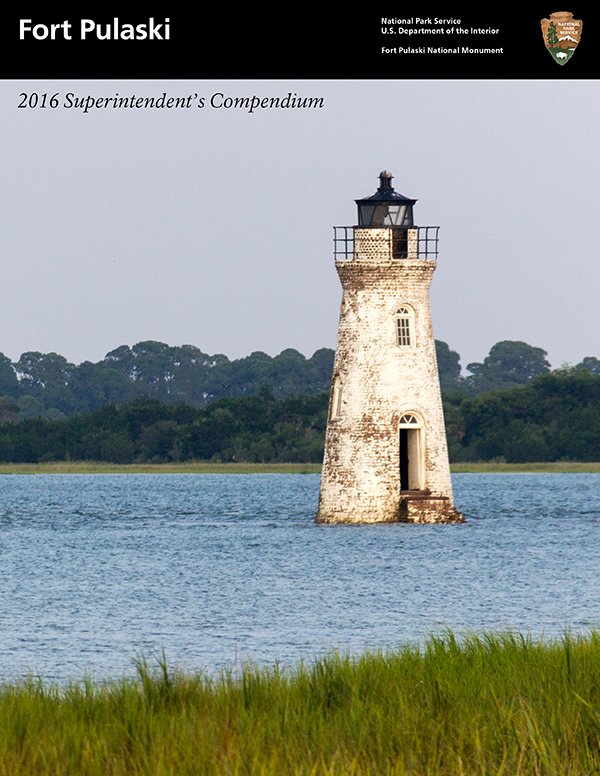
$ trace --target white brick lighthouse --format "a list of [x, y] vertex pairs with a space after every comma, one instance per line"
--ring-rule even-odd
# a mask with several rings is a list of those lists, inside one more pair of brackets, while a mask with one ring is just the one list
[[317, 522], [377, 523], [382, 522], [448, 523], [464, 521], [460, 513], [454, 508], [443, 413], [429, 300], [429, 289], [437, 259], [438, 227], [413, 226], [413, 200], [396, 193], [391, 184], [392, 174], [383, 170], [376, 194], [358, 201], [358, 226], [334, 228], [335, 264], [343, 288]]

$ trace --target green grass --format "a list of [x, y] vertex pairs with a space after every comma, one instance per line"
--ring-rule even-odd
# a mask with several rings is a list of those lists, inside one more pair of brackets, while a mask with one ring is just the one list
[[169, 463], [114, 464], [94, 461], [79, 461], [73, 462], [60, 461], [40, 463], [0, 463], [0, 474], [72, 474], [121, 473], [125, 474], [144, 473], [321, 473], [321, 464], [299, 463], [221, 463], [199, 462]]
[[600, 462], [560, 462], [538, 463], [520, 463], [516, 464], [496, 462], [474, 463], [456, 463], [451, 465], [451, 469], [453, 473], [467, 472], [472, 473], [542, 473], [546, 472], [553, 473], [596, 473], [600, 472]]
[[542, 642], [514, 634], [471, 636], [460, 640], [451, 634], [430, 638], [422, 649], [408, 645], [394, 652], [364, 654], [356, 658], [334, 655], [289, 670], [246, 668], [238, 678], [228, 674], [215, 678], [184, 675], [170, 670], [163, 658], [154, 672], [143, 660], [138, 663], [138, 678], [103, 685], [87, 681], [61, 688], [37, 680], [0, 686], [0, 776], [40, 774], [185, 776], [193, 774], [343, 776], [582, 776], [600, 771], [600, 634], [593, 634]]
[[[321, 465], [305, 463], [214, 463], [201, 461], [178, 463], [116, 464], [92, 461], [60, 461], [40, 463], [0, 463], [0, 474], [43, 474], [54, 473], [58, 474], [77, 473], [83, 474], [98, 473], [278, 473], [321, 473]], [[557, 472], [562, 473], [590, 472], [595, 473], [600, 472], [600, 463], [568, 462], [511, 464], [495, 462], [486, 463], [461, 463], [451, 464], [451, 472], [459, 473]]]

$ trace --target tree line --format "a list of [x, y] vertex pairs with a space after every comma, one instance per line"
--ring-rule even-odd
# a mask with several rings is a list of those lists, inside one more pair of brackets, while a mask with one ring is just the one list
[[450, 458], [451, 462], [504, 461], [511, 463], [569, 461], [600, 461], [600, 374], [578, 366], [553, 371], [531, 379], [527, 384], [506, 389], [484, 392], [474, 397], [463, 394], [443, 394], [445, 419]]
[[[291, 348], [273, 357], [258, 352], [232, 362], [224, 356], [209, 356], [190, 346], [175, 348], [160, 343], [149, 342], [114, 350], [96, 365], [86, 361], [77, 368], [56, 354], [27, 353], [15, 364], [0, 353], [0, 461], [101, 460], [119, 463], [199, 460], [273, 462], [318, 462], [322, 459], [334, 350], [321, 349], [308, 359]], [[495, 344], [483, 362], [468, 364], [466, 376], [462, 374], [459, 355], [444, 342], [435, 341], [451, 461], [600, 461], [600, 360], [589, 356], [575, 366], [551, 370], [545, 351], [522, 342], [504, 341]]]
[[[88, 361], [75, 365], [57, 353], [25, 352], [16, 363], [0, 352], [0, 395], [6, 404], [17, 405], [17, 419], [41, 416], [51, 419], [58, 419], [96, 410], [110, 403], [129, 403], [143, 395], [168, 403], [182, 402], [199, 409], [218, 399], [250, 396], [268, 386], [277, 400], [293, 395], [311, 396], [330, 389], [334, 358], [334, 349], [320, 348], [309, 358], [290, 348], [273, 357], [259, 350], [243, 358], [232, 360], [222, 354], [209, 355], [192, 345], [172, 346], [156, 341], [143, 341], [131, 347], [123, 345], [110, 352], [97, 363]], [[505, 341], [496, 343], [482, 363], [470, 363], [462, 375], [459, 354], [442, 341], [436, 340], [437, 359], [442, 390], [451, 393], [465, 393], [471, 397], [490, 390], [500, 390], [526, 384], [535, 377], [551, 373], [545, 350], [523, 342]], [[600, 374], [600, 361], [588, 356], [576, 367]], [[0, 422], [11, 418], [0, 407]]]
[[[329, 397], [328, 390], [312, 396], [293, 396], [277, 399], [270, 389], [263, 387], [253, 396], [216, 399], [200, 409], [184, 403], [162, 402], [155, 398], [141, 396], [129, 403], [109, 403], [97, 410], [61, 419], [39, 417], [0, 424], [0, 462], [34, 462], [60, 460], [95, 460], [119, 463], [202, 460], [250, 462], [318, 462], [322, 461]], [[450, 458], [452, 462], [497, 460], [511, 463], [545, 461], [600, 461], [600, 374], [580, 366], [551, 371], [532, 378], [525, 384], [472, 396], [465, 392], [442, 392]]]
[[0, 461], [7, 462], [81, 461], [85, 460], [104, 461], [123, 464], [137, 462], [161, 462], [199, 460], [253, 462], [320, 462], [322, 458], [329, 396], [327, 391], [313, 396], [290, 396], [278, 401], [268, 388], [263, 388], [256, 394], [246, 398], [217, 399], [201, 409], [182, 403], [169, 403], [142, 396], [129, 403], [105, 405], [97, 410], [62, 419], [30, 418], [17, 423], [0, 424]]
[[144, 341], [131, 347], [124, 345], [110, 352], [98, 363], [86, 361], [76, 366], [57, 353], [26, 352], [14, 363], [0, 352], [0, 396], [13, 405], [17, 405], [19, 419], [41, 416], [51, 419], [59, 419], [97, 410], [107, 404], [131, 403], [138, 397], [147, 396], [166, 403], [185, 403], [200, 409], [216, 399], [250, 396], [268, 386], [277, 400], [293, 395], [315, 395], [330, 388], [335, 351], [325, 348], [317, 350], [309, 359], [295, 349], [285, 349], [274, 358], [263, 352], [257, 351], [244, 358], [233, 360], [222, 354], [210, 355], [191, 345], [173, 346], [154, 341]]

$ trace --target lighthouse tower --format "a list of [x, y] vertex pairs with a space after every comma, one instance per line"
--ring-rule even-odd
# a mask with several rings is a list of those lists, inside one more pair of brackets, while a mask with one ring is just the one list
[[436, 265], [439, 227], [420, 227], [413, 225], [413, 200], [398, 194], [391, 185], [392, 174], [383, 170], [376, 194], [358, 201], [358, 226], [335, 227], [334, 246], [336, 268], [343, 288], [317, 522], [328, 523], [344, 522], [351, 523], [395, 522], [434, 523], [464, 522], [460, 513], [454, 508], [443, 413], [429, 300], [429, 288]]

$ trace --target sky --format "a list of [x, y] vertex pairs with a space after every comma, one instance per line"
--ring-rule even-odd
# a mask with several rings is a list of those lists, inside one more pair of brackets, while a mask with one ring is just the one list
[[[546, 350], [553, 368], [600, 354], [600, 217], [600, 85], [598, 81], [393, 81], [13, 81], [0, 81], [0, 162], [3, 182], [0, 192], [0, 268], [4, 293], [0, 307], [0, 351], [15, 361], [26, 351], [58, 352], [72, 362], [99, 361], [112, 349], [146, 340], [195, 345], [206, 353], [239, 358], [259, 349], [273, 355], [292, 347], [308, 356], [321, 347], [335, 348], [341, 290], [333, 262], [333, 226], [356, 224], [356, 199], [375, 193], [381, 169], [392, 171], [395, 190], [416, 200], [415, 223], [440, 226], [439, 258], [431, 289], [434, 335], [460, 354], [462, 366], [484, 359], [494, 342], [517, 339]], [[193, 109], [79, 109], [67, 106], [67, 97], [161, 96], [198, 96]], [[210, 107], [211, 95], [284, 97], [290, 92], [301, 97], [324, 97], [321, 109], [244, 110]], [[57, 95], [58, 107], [39, 107], [42, 94]], [[18, 108], [37, 93], [37, 108]], [[201, 96], [206, 107], [194, 107]]]

